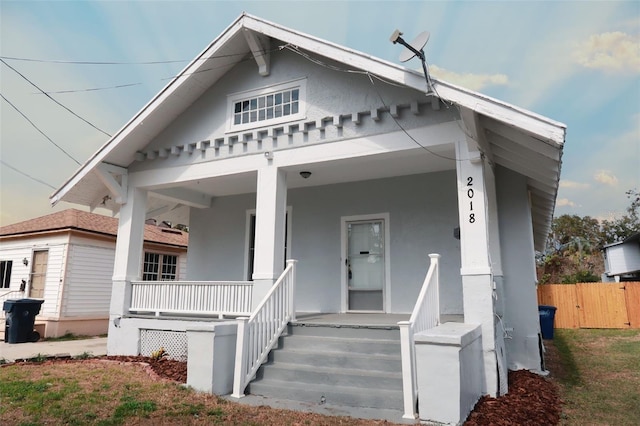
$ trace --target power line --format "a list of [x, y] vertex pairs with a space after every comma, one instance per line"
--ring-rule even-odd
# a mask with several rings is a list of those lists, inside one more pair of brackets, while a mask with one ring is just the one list
[[29, 58], [6, 56], [0, 56], [0, 59], [4, 59], [17, 61], [43, 63], [65, 64], [84, 65], [151, 65], [162, 64], [181, 63], [188, 62], [188, 60], [174, 60], [152, 61], [140, 61], [138, 62], [134, 61], [130, 62], [120, 61], [83, 61], [61, 60], [53, 60], [34, 58]]
[[47, 135], [30, 120], [24, 113], [11, 102], [0, 92], [0, 97], [12, 107], [28, 122], [41, 134], [50, 142], [60, 150], [71, 159], [79, 165], [82, 164], [77, 160], [70, 154], [60, 146], [57, 144]]
[[54, 190], [56, 190], [57, 189], [53, 186], [22, 171], [12, 166], [4, 161], [4, 160], [0, 159], [0, 163], [9, 168], [24, 176], [37, 182], [41, 184], [45, 185]]
[[[71, 89], [55, 91], [41, 91], [37, 94], [64, 94], [96, 91], [116, 89], [142, 85], [142, 82], [136, 82], [104, 87], [77, 89]], [[123, 62], [120, 63], [116, 62], [92, 62], [56, 61], [36, 60], [35, 59], [30, 61], [60, 63], [83, 64], [111, 65], [120, 64], [148, 64], [145, 62], [139, 63], [133, 62], [129, 63]], [[217, 67], [211, 67], [204, 69], [163, 78], [158, 81], [172, 80], [177, 78], [215, 70], [229, 66], [229, 64], [225, 64]], [[215, 55], [204, 58], [197, 59], [197, 61], [205, 61], [211, 59], [216, 59], [227, 58], [237, 56], [243, 56], [247, 54], [247, 52], [224, 55]], [[31, 59], [23, 58], [16, 58], [0, 56], [0, 60], [5, 59], [11, 59], [28, 61]], [[265, 53], [269, 53], [281, 50], [287, 46], [281, 46], [283, 47], [273, 48]], [[240, 60], [235, 64], [253, 60], [253, 56]], [[170, 63], [179, 61], [167, 61]], [[162, 63], [161, 61], [156, 63]]]
[[39, 87], [25, 76], [10, 65], [2, 59], [0, 59], [0, 63], [1, 62], [16, 73], [50, 99], [57, 104], [62, 107], [76, 117], [80, 119], [95, 129], [99, 131], [109, 137], [111, 137], [111, 135], [79, 115], [55, 99]]

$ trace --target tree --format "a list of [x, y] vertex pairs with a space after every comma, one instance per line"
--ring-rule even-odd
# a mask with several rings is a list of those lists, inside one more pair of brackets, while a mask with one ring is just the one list
[[632, 189], [625, 192], [626, 196], [632, 201], [625, 211], [628, 213], [617, 219], [610, 221], [603, 221], [602, 225], [603, 237], [603, 245], [621, 241], [636, 233], [640, 232], [640, 192], [636, 189]]
[[547, 247], [553, 251], [558, 252], [562, 252], [569, 251], [570, 253], [583, 252], [590, 253], [600, 245], [603, 237], [601, 226], [598, 220], [588, 216], [582, 217], [575, 215], [563, 215], [554, 219], [552, 223], [551, 232], [548, 238]]
[[625, 193], [631, 202], [623, 216], [611, 221], [599, 221], [588, 216], [582, 217], [575, 215], [563, 215], [553, 219], [551, 231], [548, 237], [546, 251], [537, 256], [538, 272], [539, 283], [552, 282], [583, 282], [597, 280], [604, 269], [603, 258], [599, 250], [605, 245], [621, 241], [634, 234], [640, 232], [640, 191], [632, 188]]

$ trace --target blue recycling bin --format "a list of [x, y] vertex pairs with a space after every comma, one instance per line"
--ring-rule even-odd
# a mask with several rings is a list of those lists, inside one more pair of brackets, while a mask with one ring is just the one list
[[542, 337], [544, 339], [553, 339], [554, 331], [554, 323], [555, 313], [557, 309], [555, 306], [539, 305], [539, 314], [540, 322]]
[[39, 340], [40, 336], [38, 332], [34, 330], [35, 317], [40, 311], [43, 300], [31, 299], [11, 299], [4, 301], [3, 309], [6, 313], [5, 322], [5, 343], [16, 343], [35, 342]]

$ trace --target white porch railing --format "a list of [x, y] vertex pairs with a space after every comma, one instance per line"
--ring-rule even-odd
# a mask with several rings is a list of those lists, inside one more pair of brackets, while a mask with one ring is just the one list
[[0, 294], [0, 306], [2, 306], [4, 302], [5, 301], [9, 299], [20, 298], [24, 298], [26, 292], [17, 290], [12, 290], [14, 291], [9, 291], [5, 293]]
[[286, 269], [271, 288], [269, 292], [255, 310], [250, 317], [238, 318], [236, 353], [233, 390], [232, 396], [238, 398], [242, 397], [247, 386], [260, 366], [267, 358], [270, 351], [277, 342], [281, 334], [289, 322], [295, 320], [295, 308], [294, 304], [295, 290], [295, 268], [296, 260], [288, 260]]
[[440, 321], [439, 296], [439, 254], [429, 254], [431, 261], [430, 266], [409, 321], [402, 321], [398, 323], [400, 328], [404, 405], [404, 414], [402, 418], [415, 419], [417, 399], [417, 384], [415, 355], [414, 334], [437, 326]]
[[247, 315], [251, 312], [252, 294], [253, 284], [248, 282], [194, 281], [134, 281], [131, 283], [132, 291], [129, 312], [151, 312], [158, 316], [163, 313], [215, 316], [222, 318], [226, 315], [232, 316]]

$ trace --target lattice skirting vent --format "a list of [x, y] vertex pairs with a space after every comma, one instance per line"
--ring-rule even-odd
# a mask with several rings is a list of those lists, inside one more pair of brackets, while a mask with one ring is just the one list
[[166, 352], [168, 358], [184, 362], [187, 362], [187, 336], [186, 332], [160, 330], [146, 329], [140, 329], [140, 339], [141, 343], [140, 354], [143, 356], [149, 356], [163, 347]]

